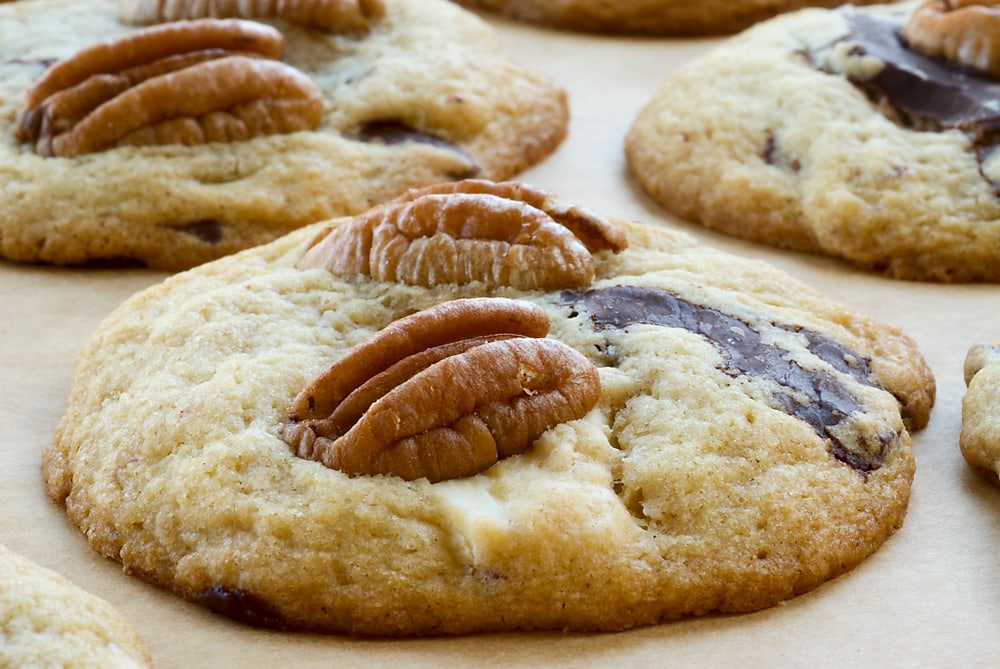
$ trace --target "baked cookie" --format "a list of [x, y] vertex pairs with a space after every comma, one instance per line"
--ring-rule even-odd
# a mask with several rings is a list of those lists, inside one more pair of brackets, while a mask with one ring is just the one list
[[0, 667], [106, 667], [120, 669], [152, 666], [150, 655], [139, 636], [119, 612], [105, 601], [81, 589], [58, 574], [0, 545]]
[[1000, 81], [932, 48], [950, 41], [939, 33], [940, 21], [967, 15], [1000, 18], [997, 8], [968, 7], [952, 12], [910, 2], [884, 7], [805, 10], [758, 25], [669, 76], [635, 120], [625, 142], [626, 157], [643, 188], [672, 213], [726, 233], [789, 249], [827, 254], [895, 278], [947, 282], [1000, 280], [1000, 156], [996, 153], [998, 112], [993, 108]]
[[226, 615], [263, 626], [369, 635], [419, 635], [517, 629], [616, 630], [690, 614], [754, 611], [818, 586], [870, 555], [903, 521], [914, 467], [909, 430], [924, 426], [934, 399], [934, 379], [912, 341], [899, 331], [825, 299], [772, 267], [715, 252], [666, 229], [604, 218], [522, 184], [473, 181], [412, 192], [362, 215], [302, 229], [270, 244], [193, 269], [135, 295], [108, 317], [79, 356], [66, 413], [43, 463], [48, 490], [101, 553], [122, 562], [126, 571]]
[[1000, 421], [996, 409], [1000, 395], [1000, 346], [979, 344], [970, 347], [965, 360], [964, 373], [967, 390], [962, 402], [962, 424], [960, 434], [960, 448], [966, 460], [973, 466], [987, 474], [996, 482], [1000, 482], [1000, 439], [997, 434]]
[[[490, 9], [522, 21], [577, 31], [642, 35], [717, 35], [737, 32], [780, 13], [808, 7], [835, 7], [844, 3], [840, 0], [702, 0], [695, 2], [680, 0], [617, 0], [611, 3], [604, 0], [456, 0], [467, 7]], [[852, 0], [856, 5], [875, 4], [876, 0]]]
[[[307, 223], [363, 211], [412, 187], [471, 177], [505, 179], [545, 158], [560, 144], [568, 128], [566, 91], [548, 79], [515, 64], [503, 53], [494, 30], [474, 15], [444, 0], [342, 0], [338, 2], [242, 3], [214, 3], [174, 2], [41, 0], [0, 6], [0, 255], [13, 260], [68, 264], [127, 259], [169, 271], [186, 268], [272, 239]], [[280, 16], [232, 17], [249, 6], [282, 12]], [[210, 10], [223, 17], [172, 21]]]

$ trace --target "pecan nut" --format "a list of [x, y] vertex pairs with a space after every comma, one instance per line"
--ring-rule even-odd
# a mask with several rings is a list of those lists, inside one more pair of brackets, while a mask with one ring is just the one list
[[928, 0], [914, 10], [901, 32], [903, 39], [913, 48], [928, 55], [940, 58], [996, 76], [1000, 76], [1000, 0]]
[[466, 179], [460, 181], [438, 184], [412, 189], [396, 198], [397, 202], [413, 201], [425, 195], [461, 193], [493, 195], [517, 202], [522, 202], [547, 214], [574, 234], [591, 253], [607, 250], [617, 253], [627, 248], [627, 240], [623, 230], [601, 216], [582, 207], [561, 203], [549, 193], [525, 183], [512, 181], [498, 182], [481, 179]]
[[300, 457], [312, 459], [352, 476], [386, 474], [408, 479], [426, 478], [432, 482], [475, 475], [505, 457], [524, 452], [542, 433], [560, 423], [582, 417], [597, 403], [601, 387], [596, 368], [576, 350], [546, 337], [549, 321], [543, 310], [531, 303], [501, 298], [474, 298], [450, 301], [395, 321], [368, 341], [356, 347], [307, 386], [292, 403], [281, 436]]
[[299, 268], [323, 268], [341, 277], [369, 276], [373, 279], [431, 287], [447, 283], [464, 284], [479, 281], [488, 287], [507, 286], [528, 290], [579, 287], [591, 283], [594, 273], [592, 253], [604, 250], [619, 252], [627, 246], [623, 232], [608, 221], [581, 208], [560, 205], [543, 192], [520, 183], [470, 180], [418, 189], [328, 229], [315, 240], [299, 262]]
[[119, 18], [123, 23], [146, 24], [204, 18], [233, 18], [256, 19], [278, 18], [291, 22], [331, 32], [358, 33], [368, 30], [370, 21], [385, 14], [384, 0], [254, 0], [250, 1], [244, 0], [120, 0]]
[[73, 157], [122, 145], [165, 144], [197, 144], [219, 141], [236, 141], [262, 135], [315, 129], [323, 116], [322, 92], [303, 73], [278, 61], [284, 51], [284, 39], [276, 29], [249, 21], [208, 19], [154, 27], [85, 48], [66, 60], [56, 63], [28, 90], [18, 118], [18, 138], [34, 143], [37, 153], [47, 156]]

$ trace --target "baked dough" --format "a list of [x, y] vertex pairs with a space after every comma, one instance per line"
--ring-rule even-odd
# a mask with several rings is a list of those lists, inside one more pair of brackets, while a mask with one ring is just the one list
[[918, 3], [876, 7], [805, 10], [762, 23], [668, 76], [635, 119], [624, 144], [628, 161], [641, 186], [672, 214], [733, 235], [788, 249], [825, 254], [894, 278], [943, 282], [998, 281], [1000, 237], [1000, 164], [989, 120], [997, 115], [990, 110], [1000, 82], [911, 50], [896, 35]]
[[0, 633], [0, 667], [106, 667], [116, 669], [129, 669], [152, 666], [150, 655], [140, 637], [121, 613], [107, 602], [85, 591], [58, 574], [0, 545]]
[[978, 344], [970, 347], [965, 360], [964, 373], [967, 390], [962, 402], [962, 423], [959, 442], [961, 451], [967, 462], [990, 477], [995, 482], [1000, 483], [1000, 421], [996, 411], [1000, 381], [1000, 346]]
[[[101, 554], [122, 562], [127, 572], [238, 619], [275, 628], [390, 636], [537, 629], [611, 631], [692, 614], [751, 611], [775, 604], [847, 571], [869, 555], [903, 522], [914, 468], [909, 431], [925, 425], [934, 397], [934, 378], [912, 341], [899, 330], [829, 301], [770, 266], [716, 252], [668, 229], [609, 219], [627, 239], [628, 248], [593, 252], [594, 281], [563, 289], [518, 289], [472, 281], [426, 285], [298, 267], [306, 248], [352, 221], [342, 218], [179, 274], [130, 298], [107, 318], [82, 350], [56, 441], [43, 457], [47, 488]], [[574, 348], [597, 368], [602, 393], [586, 415], [548, 428], [523, 454], [508, 456], [478, 474], [431, 483], [426, 478], [346, 473], [297, 455], [282, 438], [289, 407], [310, 380], [396, 319], [454, 300], [480, 297], [522, 300], [543, 309], [552, 322], [547, 336]], [[472, 389], [456, 390], [443, 404], [457, 403]]]

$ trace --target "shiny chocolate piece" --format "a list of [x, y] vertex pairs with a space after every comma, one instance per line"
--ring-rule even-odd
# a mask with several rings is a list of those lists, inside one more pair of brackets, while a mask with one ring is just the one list
[[920, 130], [958, 129], [968, 134], [975, 144], [992, 144], [1000, 142], [1000, 80], [938, 58], [930, 57], [910, 48], [900, 36], [901, 23], [860, 11], [850, 10], [847, 14], [849, 33], [844, 39], [852, 43], [858, 54], [872, 56], [885, 63], [877, 74], [867, 79], [850, 80], [874, 100], [890, 107], [902, 124]]
[[456, 179], [472, 178], [478, 174], [480, 169], [473, 159], [461, 148], [443, 139], [412, 128], [401, 121], [387, 119], [369, 121], [356, 128], [348, 137], [359, 141], [393, 146], [410, 142], [414, 142], [426, 144], [451, 151], [459, 156], [467, 163], [467, 167], [460, 173], [453, 175]]
[[250, 625], [279, 630], [291, 629], [286, 621], [269, 602], [258, 596], [241, 589], [222, 586], [212, 586], [201, 593], [197, 599], [197, 603], [214, 612]]
[[[821, 370], [806, 369], [786, 350], [765, 342], [760, 331], [744, 321], [716, 309], [692, 303], [665, 290], [626, 285], [586, 291], [567, 291], [562, 294], [562, 303], [588, 315], [598, 331], [624, 329], [636, 323], [683, 329], [701, 336], [714, 345], [723, 357], [719, 369], [733, 378], [746, 376], [769, 379], [779, 388], [771, 395], [775, 404], [786, 413], [806, 423], [822, 438], [829, 441], [832, 456], [861, 472], [873, 471], [881, 466], [887, 448], [896, 438], [895, 434], [879, 435], [875, 444], [846, 444], [833, 434], [833, 429], [850, 416], [864, 411], [864, 407], [834, 374]], [[768, 327], [794, 332], [804, 337], [807, 350], [839, 371], [867, 385], [878, 387], [870, 375], [869, 360], [825, 335], [801, 327], [773, 324]]]
[[211, 219], [205, 219], [188, 223], [167, 226], [174, 230], [190, 235], [207, 244], [216, 244], [222, 241], [224, 234], [223, 227], [217, 220]]

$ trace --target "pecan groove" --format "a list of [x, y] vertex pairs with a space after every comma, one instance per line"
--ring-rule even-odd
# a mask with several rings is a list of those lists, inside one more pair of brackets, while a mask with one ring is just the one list
[[623, 232], [606, 220], [577, 207], [564, 207], [541, 191], [520, 183], [469, 180], [417, 189], [327, 230], [306, 252], [298, 264], [302, 269], [319, 267], [343, 277], [369, 276], [373, 279], [431, 287], [447, 283], [464, 284], [479, 281], [489, 287], [508, 286], [529, 290], [579, 287], [590, 283], [595, 273], [591, 253], [607, 250], [619, 253], [627, 244]]
[[302, 390], [289, 409], [282, 437], [300, 457], [313, 459], [352, 476], [380, 474], [393, 475], [409, 480], [425, 477], [432, 482], [477, 474], [501, 459], [525, 451], [542, 433], [559, 423], [584, 416], [595, 404], [601, 391], [596, 369], [580, 353], [557, 341], [544, 338], [549, 326], [546, 314], [534, 304], [499, 298], [474, 298], [447, 302], [396, 321], [351, 351]]

